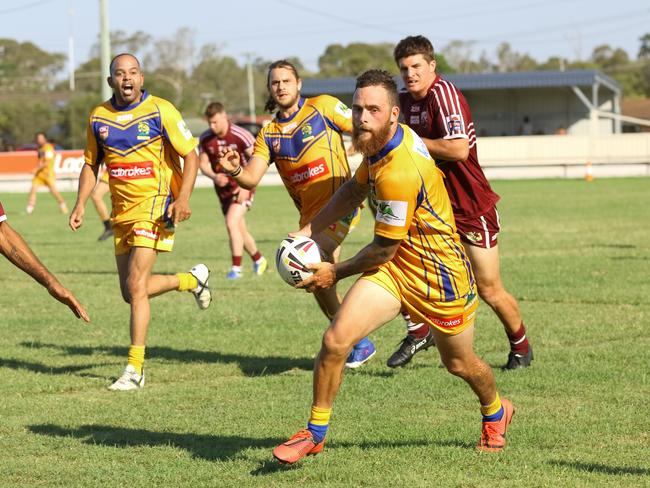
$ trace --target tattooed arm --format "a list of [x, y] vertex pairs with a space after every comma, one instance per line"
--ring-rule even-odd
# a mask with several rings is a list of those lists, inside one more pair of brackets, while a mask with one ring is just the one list
[[11, 228], [7, 221], [0, 222], [0, 251], [8, 260], [31, 276], [39, 283], [47, 289], [50, 295], [62, 303], [68, 306], [77, 317], [89, 322], [90, 320], [86, 311], [71, 292], [61, 285], [57, 278], [43, 265], [24, 240], [18, 233]]
[[403, 241], [390, 239], [376, 235], [373, 241], [360, 250], [356, 255], [347, 260], [335, 264], [324, 262], [308, 265], [307, 267], [315, 272], [313, 275], [296, 285], [296, 288], [303, 288], [310, 292], [317, 291], [321, 289], [328, 289], [341, 279], [357, 274], [375, 269], [392, 259]]

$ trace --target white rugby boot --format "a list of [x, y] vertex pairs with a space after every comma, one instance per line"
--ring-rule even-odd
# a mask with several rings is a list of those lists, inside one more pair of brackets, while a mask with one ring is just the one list
[[190, 291], [194, 296], [200, 310], [205, 310], [209, 307], [212, 300], [212, 296], [209, 287], [209, 278], [210, 272], [208, 268], [205, 264], [196, 264], [189, 272], [198, 280], [198, 286]]
[[109, 390], [114, 391], [127, 391], [140, 389], [144, 387], [145, 379], [144, 368], [142, 374], [138, 374], [132, 365], [128, 364], [123, 373], [113, 384], [108, 387]]

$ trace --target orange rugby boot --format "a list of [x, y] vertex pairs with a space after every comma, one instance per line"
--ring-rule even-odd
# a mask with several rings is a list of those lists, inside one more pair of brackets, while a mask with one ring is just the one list
[[325, 439], [319, 443], [314, 442], [312, 434], [308, 429], [302, 429], [294, 435], [286, 442], [276, 447], [273, 451], [273, 456], [281, 463], [288, 464], [292, 464], [298, 461], [308, 455], [315, 455], [319, 453], [323, 450]]
[[497, 421], [482, 423], [482, 433], [477, 448], [482, 451], [493, 452], [499, 452], [503, 450], [506, 444], [506, 432], [514, 414], [515, 410], [511, 402], [506, 399], [502, 399], [503, 415], [501, 419]]

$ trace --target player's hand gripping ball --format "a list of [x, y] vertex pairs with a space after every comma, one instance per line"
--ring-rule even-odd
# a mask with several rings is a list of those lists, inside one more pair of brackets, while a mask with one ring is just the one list
[[296, 237], [288, 237], [281, 242], [276, 254], [276, 268], [282, 279], [293, 287], [313, 274], [305, 265], [321, 262], [320, 251], [316, 243], [310, 238], [303, 236]]

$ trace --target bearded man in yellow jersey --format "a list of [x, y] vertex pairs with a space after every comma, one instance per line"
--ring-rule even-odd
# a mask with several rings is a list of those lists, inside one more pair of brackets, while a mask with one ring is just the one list
[[[277, 109], [276, 117], [261, 130], [256, 139], [253, 154], [244, 168], [239, 153], [231, 148], [223, 148], [218, 161], [243, 189], [252, 189], [257, 185], [271, 164], [275, 164], [286, 188], [300, 214], [299, 223], [301, 227], [311, 220], [328, 201], [337, 189], [350, 178], [350, 171], [342, 138], [342, 132], [352, 132], [351, 112], [341, 101], [328, 95], [306, 98], [300, 96], [302, 82], [294, 65], [284, 59], [271, 64], [268, 71], [267, 82], [269, 97], [266, 108], [270, 111]], [[340, 245], [359, 218], [359, 207], [356, 206], [331, 225], [313, 236], [321, 251], [323, 259], [329, 262], [336, 262], [340, 253]], [[316, 290], [314, 295], [321, 309], [329, 320], [333, 319], [340, 306], [340, 299], [334, 287]], [[366, 338], [360, 338], [346, 361], [346, 367], [356, 368], [368, 361], [376, 352], [372, 342]]]
[[[145, 378], [143, 367], [146, 335], [150, 317], [150, 298], [172, 290], [193, 292], [200, 309], [207, 309], [212, 298], [208, 286], [209, 271], [204, 264], [195, 265], [189, 272], [172, 275], [151, 274], [158, 252], [172, 251], [176, 225], [190, 217], [189, 199], [193, 189], [198, 167], [196, 143], [177, 109], [169, 101], [150, 95], [143, 87], [144, 80], [139, 61], [133, 55], [126, 53], [117, 56], [111, 61], [109, 82], [114, 94], [111, 99], [93, 109], [88, 122], [85, 164], [80, 174], [78, 198], [69, 220], [70, 227], [76, 231], [83, 223], [86, 203], [96, 183], [99, 166], [104, 162], [108, 174], [113, 206], [112, 215], [116, 261], [123, 299], [131, 305], [130, 326], [131, 342], [127, 366], [122, 375], [108, 388], [112, 390], [133, 390], [143, 387]], [[180, 161], [181, 156], [184, 160], [184, 167]]]
[[312, 292], [330, 288], [339, 280], [358, 273], [364, 273], [347, 293], [336, 317], [325, 333], [314, 370], [313, 405], [307, 426], [272, 452], [281, 463], [293, 463], [305, 456], [322, 452], [333, 402], [341, 384], [345, 359], [354, 343], [396, 317], [403, 307], [413, 318], [430, 325], [443, 363], [449, 372], [465, 380], [479, 399], [483, 416], [482, 433], [478, 446], [480, 450], [497, 451], [504, 449], [506, 430], [514, 412], [512, 404], [498, 395], [493, 374], [489, 366], [474, 354], [473, 336], [477, 299], [472, 271], [456, 230], [451, 204], [444, 186], [442, 173], [435, 166], [422, 140], [407, 126], [398, 123], [399, 109], [396, 83], [387, 71], [370, 70], [358, 77], [353, 100], [353, 143], [365, 158], [354, 177], [340, 188], [325, 207], [296, 234], [309, 236], [317, 233], [361, 203], [371, 191], [377, 203], [374, 240], [351, 258], [339, 263], [321, 263], [309, 266], [315, 273], [297, 286]]

